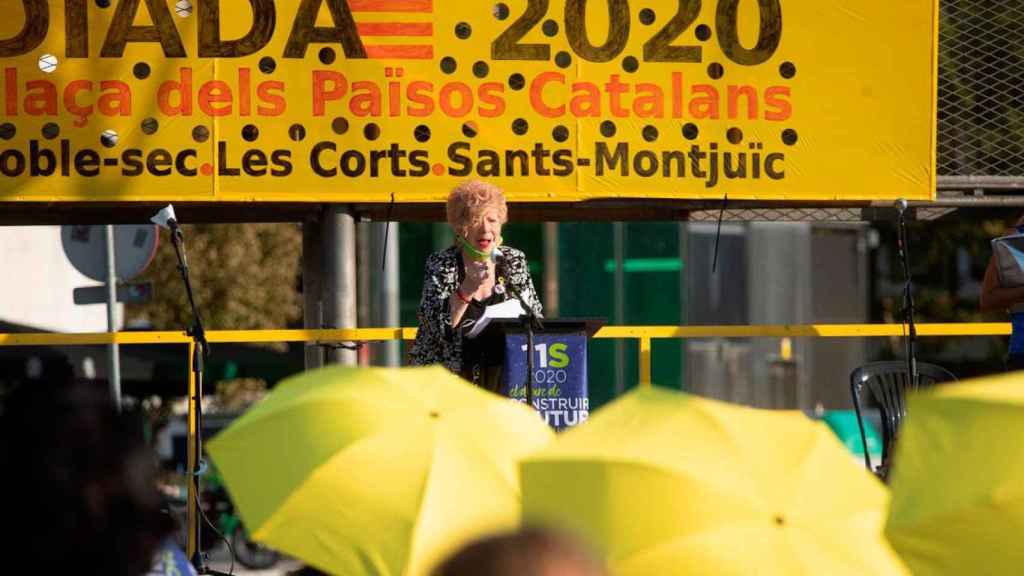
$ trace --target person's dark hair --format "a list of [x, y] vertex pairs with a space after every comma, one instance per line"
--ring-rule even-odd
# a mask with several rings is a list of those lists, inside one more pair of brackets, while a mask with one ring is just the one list
[[601, 576], [606, 574], [604, 567], [594, 554], [575, 538], [565, 533], [537, 527], [529, 527], [518, 531], [491, 536], [470, 543], [444, 561], [432, 572], [432, 576]]
[[83, 573], [134, 576], [146, 573], [152, 565], [156, 551], [175, 526], [170, 517], [161, 512], [154, 459], [128, 418], [118, 413], [105, 386], [73, 380], [64, 372], [58, 372], [66, 377], [48, 381], [25, 382], [0, 396], [0, 466], [7, 524], [12, 537], [4, 543], [34, 565], [35, 570], [47, 573]]

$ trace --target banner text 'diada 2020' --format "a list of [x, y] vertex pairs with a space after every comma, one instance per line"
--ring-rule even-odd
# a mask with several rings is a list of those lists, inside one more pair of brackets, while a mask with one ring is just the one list
[[937, 0], [499, 0], [11, 0], [0, 23], [0, 201], [253, 201], [395, 202], [441, 201], [456, 181], [479, 177], [501, 185], [512, 201], [572, 201], [597, 198], [738, 199], [811, 201], [934, 198]]

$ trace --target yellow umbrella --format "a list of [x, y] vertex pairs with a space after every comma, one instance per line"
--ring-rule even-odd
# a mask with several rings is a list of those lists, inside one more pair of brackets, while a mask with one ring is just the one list
[[334, 367], [305, 373], [284, 382], [207, 445], [253, 538], [328, 572], [346, 575], [424, 575], [443, 557], [476, 536], [518, 526], [520, 507], [517, 460], [549, 442], [554, 435], [533, 410], [475, 387], [442, 368], [362, 369]]
[[613, 574], [624, 576], [691, 574], [739, 575], [782, 574], [876, 575], [906, 573], [880, 532], [888, 499], [885, 487], [856, 463], [826, 426], [797, 412], [756, 410], [661, 389], [640, 389], [597, 411], [587, 424], [562, 434], [553, 444], [524, 460], [521, 466], [524, 522], [546, 524], [577, 532], [605, 554]]
[[908, 411], [896, 450], [891, 481], [893, 501], [884, 533], [915, 574], [1020, 574], [1024, 568], [1024, 545], [1020, 542], [1024, 529], [1024, 374], [1017, 373], [938, 387], [912, 395], [908, 402]]

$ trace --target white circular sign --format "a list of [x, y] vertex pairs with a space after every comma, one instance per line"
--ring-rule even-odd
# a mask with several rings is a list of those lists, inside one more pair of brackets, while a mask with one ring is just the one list
[[[64, 252], [71, 263], [80, 273], [96, 281], [105, 282], [107, 277], [105, 225], [62, 225], [61, 230], [61, 240]], [[157, 225], [114, 225], [114, 240], [116, 268], [115, 275], [120, 281], [126, 281], [136, 276], [146, 269], [155, 255], [159, 237]]]

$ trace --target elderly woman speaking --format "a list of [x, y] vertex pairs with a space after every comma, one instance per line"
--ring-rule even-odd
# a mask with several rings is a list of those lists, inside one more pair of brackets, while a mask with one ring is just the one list
[[501, 228], [507, 220], [507, 205], [503, 194], [497, 186], [479, 181], [468, 181], [458, 186], [450, 193], [447, 203], [447, 220], [454, 233], [455, 245], [435, 253], [427, 259], [419, 316], [419, 328], [410, 356], [412, 363], [417, 365], [441, 363], [453, 372], [478, 385], [495, 391], [499, 383], [498, 373], [504, 358], [487, 357], [488, 349], [484, 342], [464, 337], [487, 306], [518, 296], [523, 306], [540, 316], [541, 306], [528, 271], [526, 258], [522, 251], [502, 245]]

